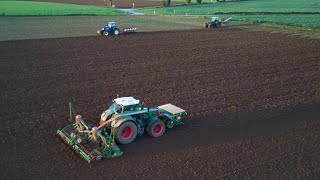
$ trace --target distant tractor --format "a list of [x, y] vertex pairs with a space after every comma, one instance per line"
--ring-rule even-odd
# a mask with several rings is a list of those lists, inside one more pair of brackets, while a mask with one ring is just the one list
[[[117, 27], [116, 22], [108, 22], [107, 25], [102, 27], [102, 29], [97, 31], [97, 33], [105, 36], [113, 35], [117, 35], [116, 36], [120, 34], [121, 33], [119, 28]], [[122, 33], [126, 33], [133, 32], [137, 30], [137, 28], [124, 28], [122, 32]]]
[[205, 28], [219, 28], [223, 26], [225, 24], [233, 18], [230, 17], [222, 21], [219, 17], [212, 17], [209, 21], [205, 23]]

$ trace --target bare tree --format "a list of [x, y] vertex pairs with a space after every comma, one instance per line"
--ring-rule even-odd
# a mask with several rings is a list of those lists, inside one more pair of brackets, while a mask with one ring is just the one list
[[112, 7], [113, 5], [113, 0], [105, 0], [103, 1], [107, 4], [105, 5]]
[[163, 0], [163, 5], [166, 6], [170, 6], [171, 2], [171, 0]]

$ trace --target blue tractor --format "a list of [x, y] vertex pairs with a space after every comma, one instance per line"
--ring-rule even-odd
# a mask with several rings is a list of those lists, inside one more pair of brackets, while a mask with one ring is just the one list
[[109, 22], [108, 21], [107, 26], [102, 27], [102, 29], [97, 31], [99, 32], [97, 33], [101, 33], [100, 34], [105, 36], [114, 35], [119, 35], [120, 31], [117, 26], [115, 22]]
[[[105, 36], [113, 35], [117, 35], [116, 36], [120, 34], [120, 31], [116, 24], [116, 22], [108, 22], [107, 25], [102, 27], [102, 29], [97, 31], [97, 33]], [[126, 33], [133, 32], [138, 29], [136, 28], [125, 28], [122, 33]]]

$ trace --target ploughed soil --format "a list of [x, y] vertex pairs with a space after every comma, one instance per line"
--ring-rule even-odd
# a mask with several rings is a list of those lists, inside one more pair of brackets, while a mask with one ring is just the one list
[[[218, 29], [142, 33], [136, 33], [105, 38], [101, 36], [0, 42], [0, 88], [1, 92], [0, 113], [1, 120], [0, 139], [0, 169], [2, 177], [32, 178], [36, 177], [63, 178], [97, 178], [190, 179], [208, 179], [228, 177], [235, 178], [270, 178], [297, 177], [302, 179], [320, 176], [320, 110], [319, 74], [320, 41], [282, 34], [273, 34], [265, 32], [251, 32], [239, 29]], [[124, 153], [120, 158], [106, 159], [88, 164], [55, 136], [56, 130], [68, 125], [68, 102], [74, 102], [76, 111], [89, 123], [98, 123], [101, 114], [116, 96], [132, 96], [143, 101], [146, 105], [153, 106], [171, 103], [186, 110], [189, 115], [181, 119], [186, 123], [169, 130], [161, 137], [153, 139], [145, 135], [138, 137], [132, 144], [119, 146]]]
[[[132, 8], [133, 6], [133, 2], [135, 8], [144, 7], [163, 6], [163, 1], [151, 0], [114, 0], [113, 3], [117, 8]], [[107, 0], [34, 0], [32, 1], [48, 2], [65, 3], [83, 5], [89, 5], [100, 6], [104, 6], [108, 5], [109, 1]], [[171, 2], [171, 4], [185, 4], [182, 2]]]

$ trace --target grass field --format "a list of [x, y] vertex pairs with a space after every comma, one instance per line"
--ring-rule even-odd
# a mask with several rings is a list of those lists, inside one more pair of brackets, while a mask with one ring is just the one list
[[[202, 0], [202, 3], [217, 3], [217, 0]], [[187, 1], [185, 0], [171, 0], [171, 2], [181, 2], [182, 4], [185, 3], [185, 5]], [[198, 2], [195, 0], [191, 0], [191, 4], [194, 4]], [[155, 1], [163, 1], [161, 0], [152, 0]]]
[[58, 3], [41, 2], [23, 1], [2, 1], [0, 0], [0, 15], [4, 16], [17, 16], [21, 15], [25, 16], [32, 15], [32, 16], [37, 15], [120, 15], [123, 13], [122, 12], [115, 10], [111, 8], [103, 7], [89, 6]]
[[249, 20], [257, 22], [266, 22], [291, 26], [309, 27], [316, 28], [320, 26], [320, 0], [308, 0], [310, 1], [294, 0], [289, 1], [283, 0], [249, 0], [251, 1], [229, 2], [219, 3], [201, 4], [197, 4], [178, 6], [167, 7], [151, 8], [142, 8], [138, 10], [147, 14], [166, 15], [206, 15], [210, 16], [215, 15], [220, 16], [233, 17], [233, 20]]
[[249, 1], [229, 2], [216, 3], [204, 4], [196, 4], [181, 6], [164, 7], [154, 8], [141, 8], [140, 11], [151, 14], [155, 11], [159, 14], [168, 15], [173, 15], [175, 10], [176, 15], [183, 15], [187, 13], [191, 15], [198, 15], [220, 13], [267, 13], [265, 12], [274, 13], [298, 13], [296, 12], [303, 13], [320, 13], [320, 0], [301, 1], [303, 0], [293, 0], [289, 1], [283, 0], [247, 0]]

